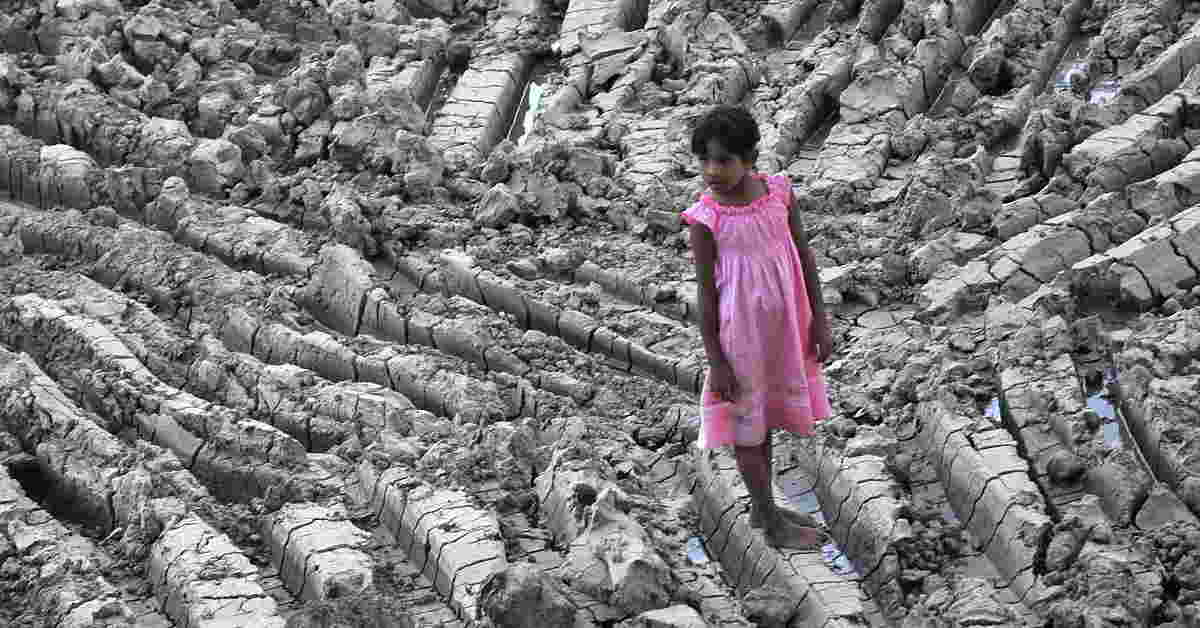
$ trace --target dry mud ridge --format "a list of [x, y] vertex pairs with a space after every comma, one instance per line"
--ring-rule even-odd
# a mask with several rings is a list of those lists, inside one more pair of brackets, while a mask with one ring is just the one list
[[[16, 627], [715, 627], [1200, 626], [1200, 68], [1200, 3], [1171, 0], [277, 0], [0, 0], [0, 341], [0, 625]], [[761, 169], [791, 174], [810, 226], [840, 345], [828, 370], [836, 413], [812, 440], [776, 439], [777, 501], [821, 520], [830, 537], [822, 549], [774, 551], [747, 524], [748, 499], [729, 454], [695, 448], [703, 360], [686, 239], [676, 215], [700, 190], [686, 140], [694, 117], [715, 102], [750, 106], [764, 131]]]

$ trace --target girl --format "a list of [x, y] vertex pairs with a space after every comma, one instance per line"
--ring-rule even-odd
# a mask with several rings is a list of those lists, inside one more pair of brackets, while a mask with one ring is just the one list
[[[681, 214], [688, 225], [698, 279], [702, 334], [709, 366], [704, 387], [703, 433], [713, 434], [718, 421], [733, 421], [723, 438], [701, 439], [701, 447], [714, 448], [733, 443], [738, 466], [752, 499], [751, 526], [763, 528], [769, 543], [780, 545], [785, 524], [774, 504], [769, 431], [775, 427], [811, 437], [815, 420], [827, 418], [831, 412], [821, 366], [832, 353], [831, 332], [823, 304], [817, 269], [787, 178], [751, 172], [757, 157], [759, 134], [755, 121], [745, 109], [719, 105], [697, 120], [690, 146], [700, 161], [707, 189], [699, 201]], [[810, 520], [795, 533], [804, 546], [817, 542], [821, 535]], [[730, 407], [734, 418], [724, 417], [716, 410]]]

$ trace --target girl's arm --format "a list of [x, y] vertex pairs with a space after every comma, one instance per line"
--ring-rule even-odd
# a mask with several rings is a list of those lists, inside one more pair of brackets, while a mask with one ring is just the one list
[[809, 244], [807, 232], [804, 226], [794, 197], [791, 198], [789, 222], [792, 235], [803, 267], [808, 295], [814, 318], [819, 316], [823, 319], [826, 315], [818, 269], [814, 254]]
[[792, 235], [803, 269], [806, 289], [813, 317], [814, 343], [818, 344], [816, 357], [823, 362], [832, 354], [832, 339], [823, 297], [818, 267], [794, 196], [789, 193], [789, 224]]
[[710, 366], [714, 367], [727, 364], [719, 339], [719, 319], [718, 298], [715, 282], [716, 245], [712, 232], [702, 224], [690, 224], [690, 242], [692, 246], [699, 289], [698, 304], [701, 314], [701, 332], [706, 353]]

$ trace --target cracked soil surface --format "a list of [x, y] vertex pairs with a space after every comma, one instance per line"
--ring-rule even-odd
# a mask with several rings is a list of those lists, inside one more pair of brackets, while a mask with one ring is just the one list
[[[16, 627], [363, 628], [1037, 627], [1200, 626], [1200, 1], [1170, 0], [253, 0], [0, 0], [0, 550], [0, 625]], [[775, 438], [776, 500], [829, 533], [822, 548], [776, 551], [748, 523], [749, 499], [729, 452], [697, 449], [697, 397], [705, 369], [688, 245], [677, 216], [701, 191], [688, 140], [694, 118], [718, 102], [749, 107], [762, 129], [760, 169], [790, 174], [812, 236], [838, 345], [827, 371], [835, 413], [812, 439]]]

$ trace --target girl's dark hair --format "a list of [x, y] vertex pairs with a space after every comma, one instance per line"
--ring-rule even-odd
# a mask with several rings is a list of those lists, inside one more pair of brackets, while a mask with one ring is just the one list
[[696, 121], [691, 140], [691, 151], [697, 155], [702, 155], [706, 152], [709, 141], [715, 139], [725, 148], [734, 154], [748, 160], [753, 158], [760, 136], [757, 123], [745, 108], [728, 105], [718, 105], [706, 112]]

